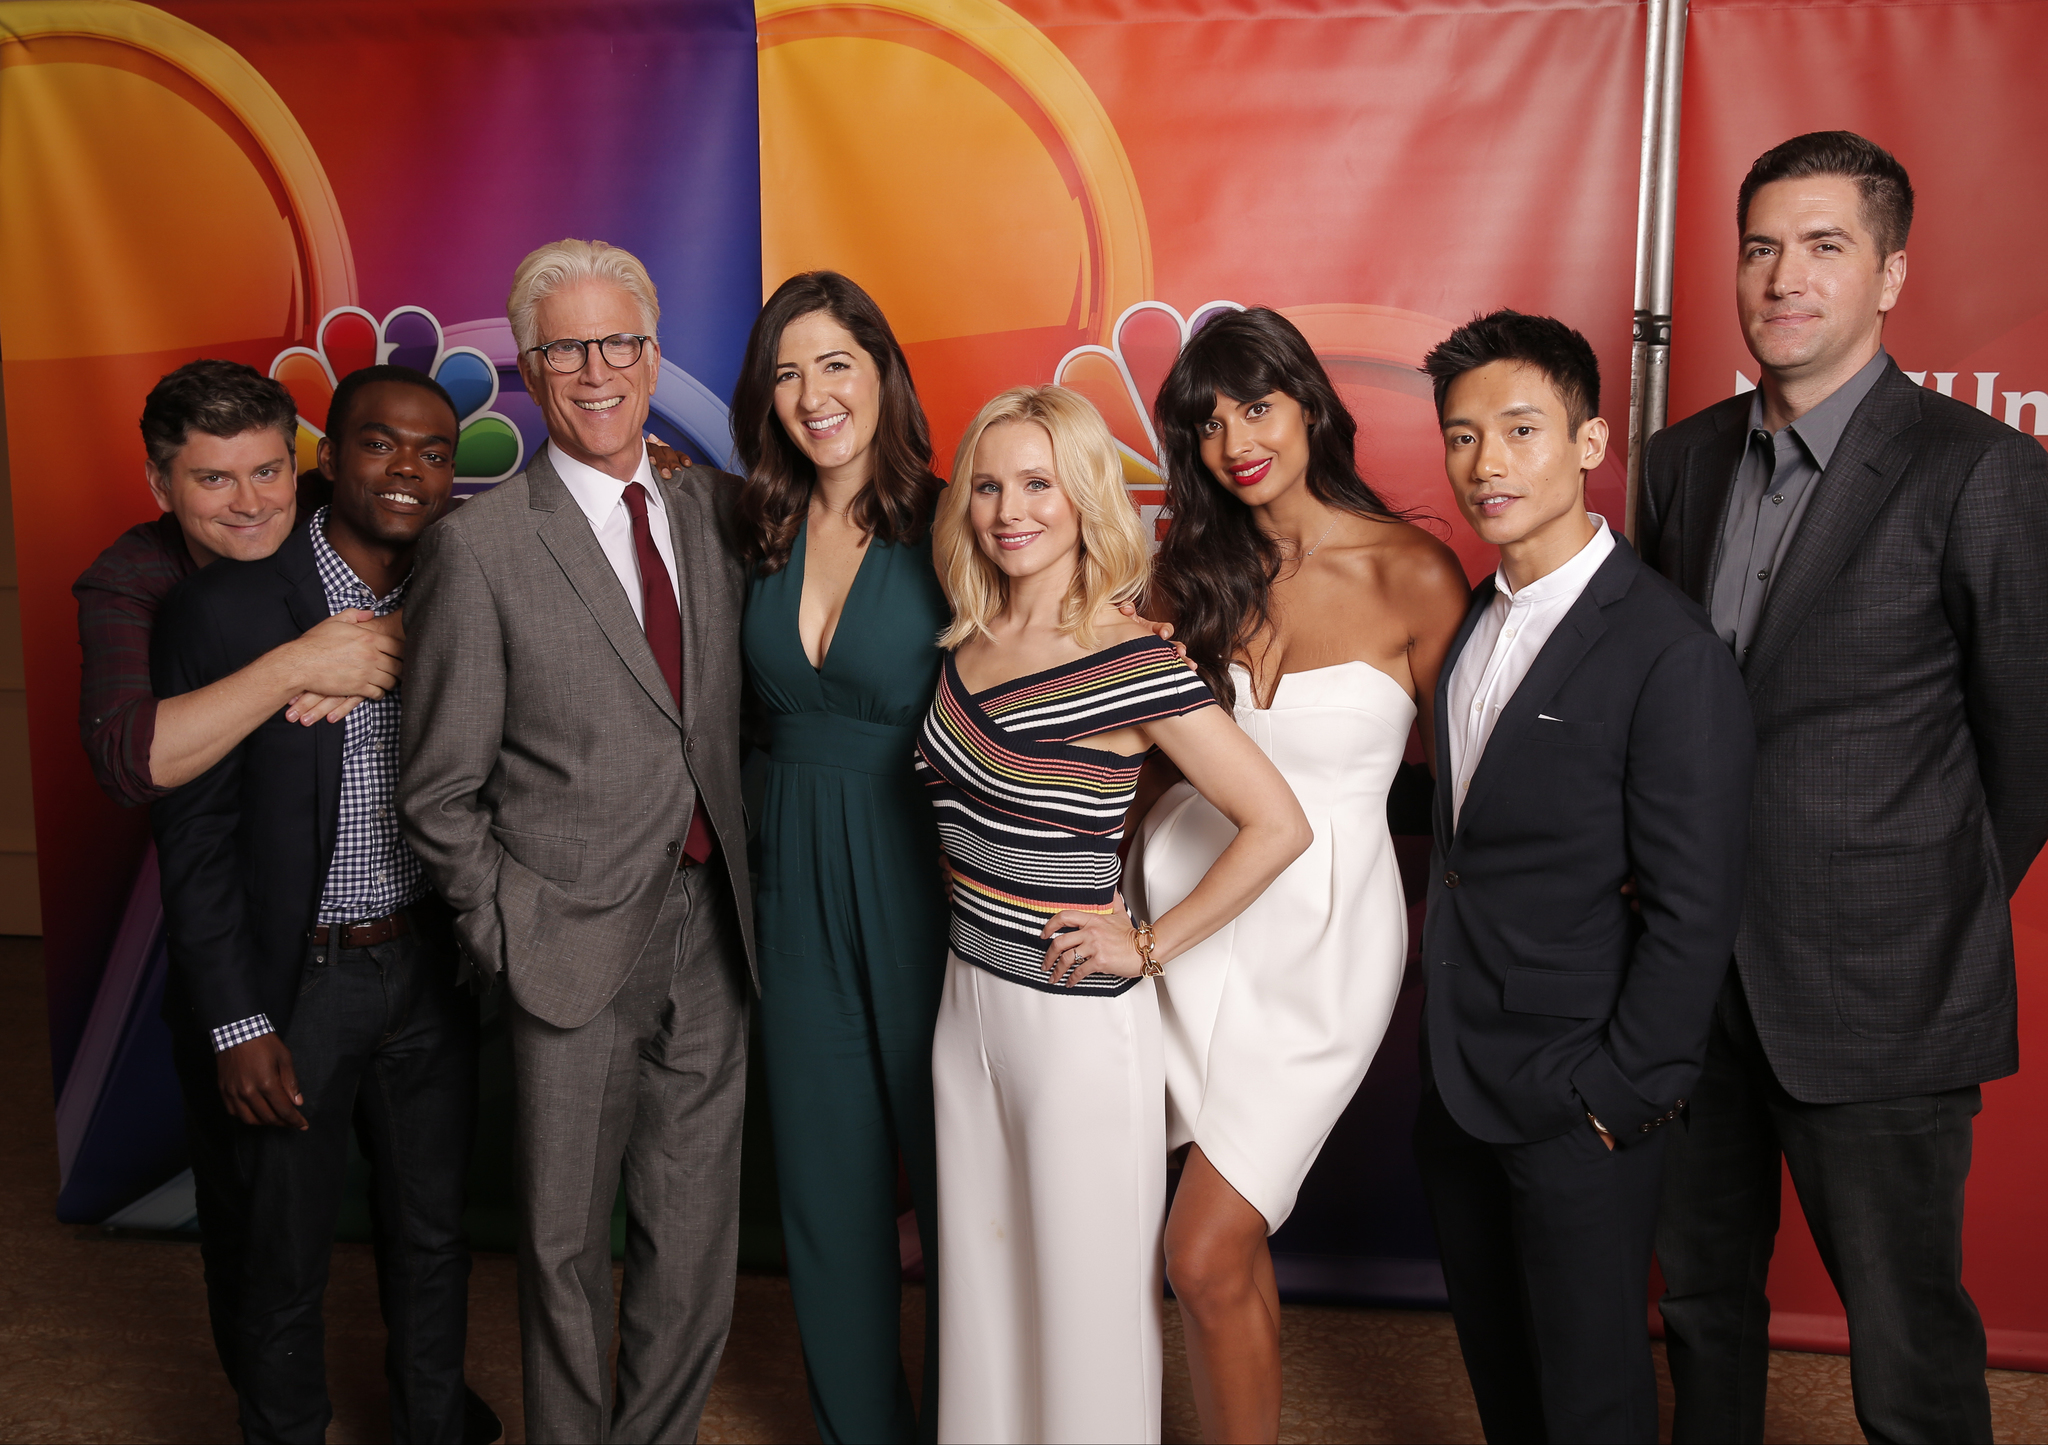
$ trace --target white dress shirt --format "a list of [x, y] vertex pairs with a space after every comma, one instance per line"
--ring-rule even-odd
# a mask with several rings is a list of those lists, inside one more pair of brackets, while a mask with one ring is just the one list
[[1614, 539], [1603, 516], [1587, 513], [1596, 531], [1579, 553], [1552, 572], [1513, 593], [1503, 570], [1496, 570], [1494, 599], [1477, 621], [1454, 667], [1447, 694], [1454, 829], [1468, 789], [1500, 714], [1527, 675], [1546, 642], [1614, 548]]
[[[645, 626], [640, 571], [632, 534], [631, 516], [622, 499], [626, 483], [572, 458], [551, 440], [548, 447], [549, 460], [587, 518], [599, 544], [622, 585], [636, 617]], [[667, 570], [680, 609], [680, 594], [672, 539], [663, 496], [644, 450], [634, 479], [643, 486], [648, 494], [648, 519], [652, 540]]]

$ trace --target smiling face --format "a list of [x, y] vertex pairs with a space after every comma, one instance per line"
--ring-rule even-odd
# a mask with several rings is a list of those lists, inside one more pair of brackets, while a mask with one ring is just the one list
[[452, 490], [458, 421], [445, 402], [423, 387], [393, 380], [369, 383], [355, 394], [340, 434], [323, 439], [319, 449], [320, 467], [335, 485], [329, 518], [363, 541], [387, 547], [407, 547], [446, 510]]
[[[1573, 435], [1564, 398], [1544, 370], [1518, 361], [1496, 361], [1459, 375], [1448, 385], [1443, 406], [1446, 469], [1457, 504], [1476, 534], [1507, 552], [1525, 549], [1548, 560], [1533, 573], [1538, 577], [1568, 558], [1592, 535], [1584, 500], [1584, 476], [1604, 459], [1607, 431], [1604, 420], [1590, 417]], [[1563, 554], [1550, 561], [1547, 554], [1561, 547]]]
[[858, 343], [851, 332], [825, 311], [799, 316], [784, 328], [777, 350], [774, 403], [779, 420], [799, 451], [809, 458], [821, 478], [843, 477], [864, 484], [872, 470], [871, 449], [879, 418], [882, 381], [875, 361]]
[[1253, 401], [1239, 401], [1217, 392], [1214, 411], [1199, 427], [1200, 453], [1207, 468], [1227, 492], [1250, 506], [1266, 506], [1306, 479], [1310, 460], [1309, 417], [1298, 402], [1284, 392], [1274, 392]]
[[294, 446], [278, 429], [258, 428], [224, 439], [194, 429], [164, 470], [149, 463], [146, 474], [156, 504], [176, 515], [195, 561], [204, 566], [218, 559], [259, 560], [273, 554], [292, 528], [296, 515]]
[[1896, 304], [1906, 276], [1905, 252], [1885, 255], [1867, 219], [1858, 184], [1846, 176], [1821, 175], [1773, 182], [1760, 188], [1752, 198], [1742, 236], [1737, 279], [1738, 314], [1749, 349], [1761, 365], [1787, 380], [1852, 373], [1877, 352], [1885, 314]]
[[1058, 567], [1062, 578], [1070, 574], [1078, 558], [1081, 520], [1059, 482], [1050, 434], [1037, 422], [1002, 422], [987, 428], [978, 439], [972, 464], [969, 518], [979, 548], [1013, 582]]
[[[567, 375], [553, 371], [540, 356], [528, 350], [520, 359], [523, 380], [545, 419], [551, 440], [575, 459], [624, 481], [636, 473], [645, 448], [642, 439], [659, 371], [659, 346], [650, 338], [633, 366], [617, 369], [603, 359], [600, 346], [587, 346], [583, 368]], [[647, 319], [636, 299], [622, 287], [600, 279], [569, 284], [535, 302], [534, 315], [538, 346], [561, 340], [592, 340], [619, 334], [647, 334]]]

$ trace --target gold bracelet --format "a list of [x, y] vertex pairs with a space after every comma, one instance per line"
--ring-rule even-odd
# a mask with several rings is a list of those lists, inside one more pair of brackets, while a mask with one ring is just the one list
[[1149, 922], [1139, 921], [1133, 926], [1133, 942], [1142, 960], [1142, 976], [1155, 977], [1163, 974], [1163, 967], [1154, 955], [1156, 944], [1152, 926]]

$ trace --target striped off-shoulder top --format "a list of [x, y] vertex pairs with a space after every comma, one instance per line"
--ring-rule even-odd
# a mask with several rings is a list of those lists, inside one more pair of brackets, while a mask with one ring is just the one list
[[961, 684], [952, 656], [946, 657], [934, 703], [920, 733], [915, 766], [932, 799], [952, 887], [951, 944], [959, 957], [1006, 978], [1044, 990], [1114, 996], [1138, 980], [1093, 972], [1070, 987], [1053, 983], [1042, 967], [1047, 942], [1038, 936], [1047, 919], [1062, 909], [1109, 912], [1121, 878], [1117, 848], [1145, 754], [1122, 756], [1075, 740], [1156, 719], [1179, 716], [1215, 703], [1206, 685], [1158, 637], [1145, 637], [1107, 648], [1070, 663], [970, 695]]

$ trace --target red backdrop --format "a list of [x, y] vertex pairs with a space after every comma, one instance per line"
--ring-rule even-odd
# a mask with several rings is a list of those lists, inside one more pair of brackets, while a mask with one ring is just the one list
[[[1902, 368], [1970, 403], [1984, 395], [1993, 413], [2041, 436], [2048, 426], [2048, 269], [2040, 265], [2041, 182], [2048, 165], [2048, 94], [2039, 83], [2039, 57], [2048, 41], [2048, 4], [1866, 0], [1850, 4], [1694, 0], [1688, 37], [1680, 155], [1671, 416], [1687, 416], [1757, 377], [1734, 318], [1735, 192], [1754, 157], [1792, 135], [1820, 129], [1853, 129], [1891, 150], [1910, 171], [1918, 195], [1905, 291], [1887, 325], [1886, 344]], [[2014, 902], [2020, 984], [2022, 1074], [1986, 1086], [1968, 1198], [1966, 1281], [1986, 1321], [1993, 1365], [2048, 1370], [2048, 1242], [2039, 1202], [2048, 1185], [2048, 1007], [2040, 972], [2048, 960], [2048, 867], [2037, 866]], [[1770, 1282], [1773, 1342], [1785, 1348], [1842, 1350], [1847, 1337], [1838, 1301], [1787, 1187], [1785, 1222]]]

